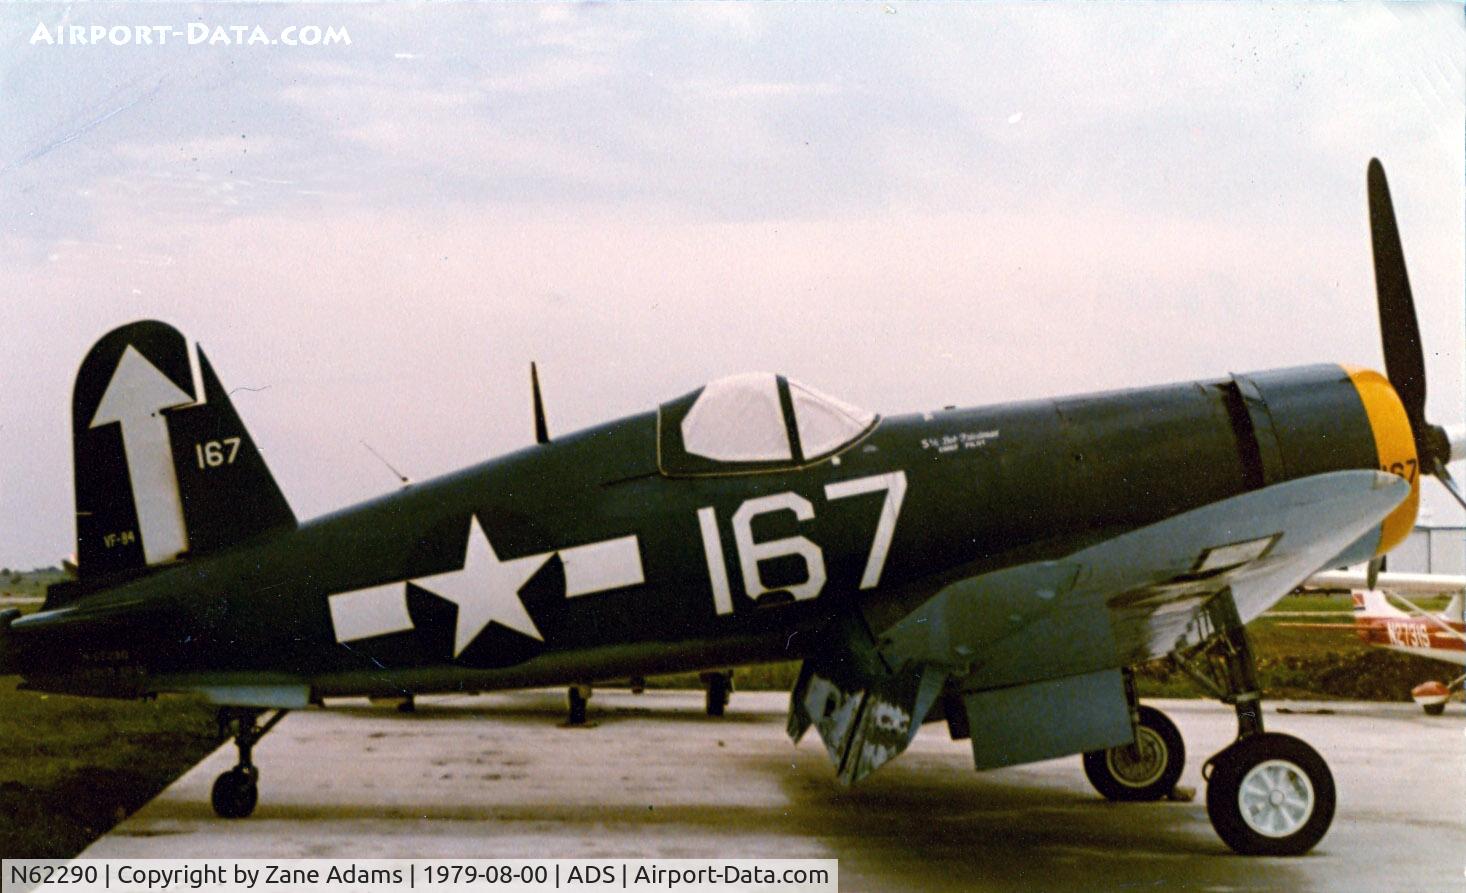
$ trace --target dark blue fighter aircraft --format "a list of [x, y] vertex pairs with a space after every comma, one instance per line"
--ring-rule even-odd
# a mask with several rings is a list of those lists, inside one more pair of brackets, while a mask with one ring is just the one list
[[1082, 753], [1088, 778], [1109, 799], [1158, 800], [1172, 789], [1185, 761], [1182, 738], [1164, 714], [1137, 703], [1130, 667], [1165, 657], [1238, 712], [1237, 741], [1210, 758], [1207, 810], [1221, 839], [1243, 854], [1301, 854], [1324, 836], [1334, 814], [1335, 786], [1324, 760], [1302, 740], [1264, 730], [1254, 663], [1243, 626], [1318, 569], [1376, 559], [1402, 540], [1414, 524], [1422, 472], [1435, 474], [1461, 498], [1445, 467], [1466, 445], [1425, 420], [1425, 363], [1385, 176], [1375, 161], [1368, 176], [1376, 278], [1388, 376], [1344, 366], [1309, 366], [1101, 394], [881, 418], [772, 373], [726, 377], [647, 412], [550, 441], [536, 390], [537, 445], [306, 523], [298, 523], [205, 356], [162, 322], [136, 322], [105, 335], [82, 362], [72, 398], [79, 578], [52, 587], [37, 614], [0, 613], [0, 673], [22, 675], [25, 689], [127, 699], [188, 691], [213, 700], [240, 759], [214, 786], [213, 806], [224, 817], [248, 816], [258, 799], [252, 748], [285, 712], [338, 696], [383, 696], [592, 682], [795, 658], [804, 662], [790, 705], [789, 734], [817, 730], [842, 782], [854, 783], [903, 751], [924, 722], [943, 720], [983, 769]]

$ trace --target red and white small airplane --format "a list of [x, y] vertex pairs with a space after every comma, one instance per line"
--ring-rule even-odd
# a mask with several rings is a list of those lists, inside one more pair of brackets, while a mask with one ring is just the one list
[[[1352, 590], [1354, 606], [1354, 631], [1366, 644], [1466, 667], [1466, 624], [1463, 620], [1463, 593], [1466, 589], [1466, 577], [1434, 574], [1379, 573], [1371, 589], [1364, 571], [1335, 571], [1315, 574], [1303, 584], [1308, 588]], [[1440, 715], [1453, 694], [1461, 688], [1466, 677], [1463, 673], [1447, 684], [1432, 679], [1412, 689], [1412, 697], [1429, 715]], [[1406, 593], [1416, 595], [1453, 593], [1446, 608], [1439, 612], [1426, 611], [1410, 600]], [[1409, 609], [1403, 611], [1390, 602], [1392, 597]]]

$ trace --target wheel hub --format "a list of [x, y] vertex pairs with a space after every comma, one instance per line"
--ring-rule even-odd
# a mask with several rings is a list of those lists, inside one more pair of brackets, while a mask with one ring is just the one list
[[1112, 748], [1106, 754], [1107, 762], [1114, 778], [1124, 784], [1133, 787], [1144, 787], [1157, 781], [1165, 771], [1167, 760], [1167, 748], [1160, 736], [1150, 728], [1141, 725], [1138, 730], [1135, 745]]
[[1264, 836], [1278, 838], [1293, 834], [1303, 827], [1312, 815], [1315, 801], [1315, 792], [1307, 774], [1290, 761], [1274, 759], [1261, 762], [1246, 773], [1238, 790], [1238, 802], [1243, 820], [1254, 831]]

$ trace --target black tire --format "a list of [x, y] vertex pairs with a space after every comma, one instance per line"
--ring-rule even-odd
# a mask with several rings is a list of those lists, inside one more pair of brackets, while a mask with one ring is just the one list
[[729, 677], [723, 674], [717, 674], [708, 679], [706, 691], [706, 714], [711, 717], [722, 717], [729, 700], [731, 687]]
[[568, 689], [567, 697], [568, 703], [568, 718], [567, 723], [572, 726], [585, 725], [587, 721], [588, 707], [588, 699], [581, 692], [578, 686], [573, 686]]
[[1434, 704], [1423, 704], [1422, 708], [1425, 714], [1432, 716], [1438, 716], [1443, 714], [1445, 710], [1446, 704], [1442, 702]]
[[1336, 805], [1334, 780], [1323, 758], [1308, 744], [1291, 736], [1273, 733], [1258, 733], [1241, 739], [1211, 759], [1212, 770], [1207, 789], [1207, 811], [1214, 828], [1227, 845], [1242, 855], [1297, 856], [1312, 849], [1329, 829]]
[[247, 817], [252, 814], [257, 804], [258, 794], [256, 779], [244, 770], [236, 768], [220, 775], [213, 785], [211, 797], [214, 810], [219, 817], [227, 819], [238, 819]]
[[1179, 731], [1163, 712], [1147, 706], [1140, 706], [1136, 744], [1085, 753], [1083, 759], [1085, 774], [1097, 791], [1109, 800], [1125, 802], [1155, 801], [1165, 798], [1174, 789], [1185, 764], [1185, 746]]

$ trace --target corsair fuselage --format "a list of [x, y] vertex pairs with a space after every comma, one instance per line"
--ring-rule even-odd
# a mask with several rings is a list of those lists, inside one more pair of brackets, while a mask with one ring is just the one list
[[[660, 467], [656, 411], [565, 436], [204, 557], [184, 557], [150, 574], [119, 584], [61, 587], [42, 612], [71, 612], [78, 621], [28, 633], [23, 619], [14, 628], [15, 657], [31, 688], [134, 697], [206, 679], [301, 687], [310, 697], [476, 689], [595, 680], [802, 657], [814, 629], [854, 605], [875, 633], [948, 582], [1003, 567], [1068, 554], [1095, 542], [1268, 484], [1336, 470], [1382, 468], [1413, 477], [1412, 454], [1381, 455], [1394, 419], [1349, 369], [1317, 366], [1077, 397], [885, 418], [835, 455], [800, 467], [751, 473], [672, 476]], [[1393, 546], [1401, 523], [1394, 515], [1337, 560], [1364, 560]], [[1152, 657], [1141, 643], [1116, 640], [1116, 666]]]

